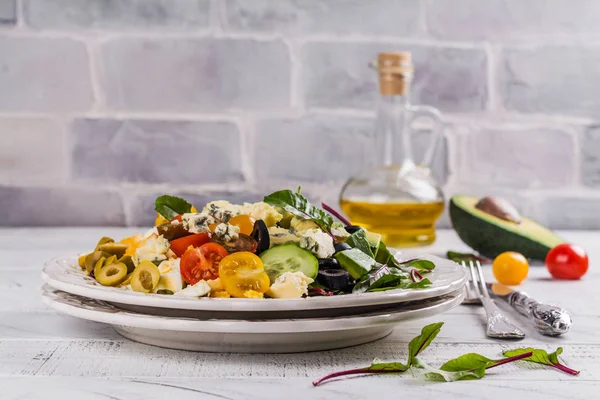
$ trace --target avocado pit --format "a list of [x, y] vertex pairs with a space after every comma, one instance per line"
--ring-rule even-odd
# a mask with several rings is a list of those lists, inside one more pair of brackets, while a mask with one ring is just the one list
[[519, 225], [522, 221], [520, 214], [512, 204], [506, 200], [498, 197], [487, 196], [481, 199], [476, 203], [475, 208], [505, 221], [511, 222]]

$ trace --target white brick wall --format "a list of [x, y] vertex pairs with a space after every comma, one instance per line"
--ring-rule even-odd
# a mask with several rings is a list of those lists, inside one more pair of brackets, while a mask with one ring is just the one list
[[[412, 50], [417, 68], [413, 91], [414, 101], [440, 107], [448, 121], [443, 144], [439, 148], [433, 170], [449, 196], [455, 193], [499, 194], [515, 202], [520, 210], [555, 228], [600, 228], [600, 72], [600, 3], [593, 0], [372, 0], [1, 0], [0, 13], [0, 225], [138, 225], [151, 223], [153, 197], [166, 192], [182, 194], [200, 204], [216, 196], [238, 201], [259, 199], [264, 191], [301, 185], [310, 197], [335, 202], [341, 183], [367, 163], [372, 128], [376, 78], [366, 64], [380, 51]], [[420, 133], [414, 144], [421, 153], [427, 136]]]

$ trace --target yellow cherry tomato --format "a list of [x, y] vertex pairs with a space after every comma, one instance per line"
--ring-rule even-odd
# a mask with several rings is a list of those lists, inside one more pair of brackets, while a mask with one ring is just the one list
[[240, 233], [250, 236], [254, 228], [255, 220], [248, 215], [242, 214], [234, 217], [230, 219], [228, 223], [232, 225], [236, 226], [240, 228]]
[[254, 254], [249, 252], [237, 252], [224, 257], [219, 264], [219, 274], [220, 280], [225, 290], [233, 297], [240, 298], [245, 298], [248, 291], [252, 291], [263, 294], [269, 289], [270, 283], [269, 277], [264, 271], [264, 266], [262, 260]]
[[492, 269], [494, 276], [499, 283], [507, 285], [518, 285], [527, 277], [529, 266], [527, 259], [522, 254], [515, 252], [504, 252], [496, 257], [493, 262]]

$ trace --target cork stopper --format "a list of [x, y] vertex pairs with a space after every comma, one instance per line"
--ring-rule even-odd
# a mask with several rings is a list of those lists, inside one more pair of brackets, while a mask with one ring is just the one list
[[410, 52], [396, 52], [392, 53], [379, 53], [377, 61], [377, 70], [379, 74], [379, 87], [381, 95], [405, 95], [409, 88], [409, 84], [411, 80], [413, 71], [412, 57]]

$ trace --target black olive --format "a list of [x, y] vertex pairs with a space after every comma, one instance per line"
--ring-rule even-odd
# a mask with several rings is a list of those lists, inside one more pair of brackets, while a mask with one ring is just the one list
[[350, 277], [347, 271], [343, 269], [324, 269], [318, 271], [317, 281], [324, 286], [331, 289], [336, 290], [346, 290], [351, 282]]
[[351, 246], [344, 242], [336, 242], [334, 245], [335, 253], [341, 252], [342, 251], [351, 249]]
[[257, 246], [256, 253], [257, 255], [269, 249], [270, 245], [270, 238], [268, 229], [266, 225], [263, 220], [257, 220], [254, 224], [253, 230], [250, 236], [257, 241], [258, 245]]
[[347, 225], [346, 227], [345, 225], [345, 229], [348, 233], [352, 234], [363, 228], [359, 226], [355, 225]]
[[340, 267], [339, 263], [338, 262], [335, 258], [326, 258], [324, 259], [319, 259], [318, 261], [319, 269], [339, 269]]

